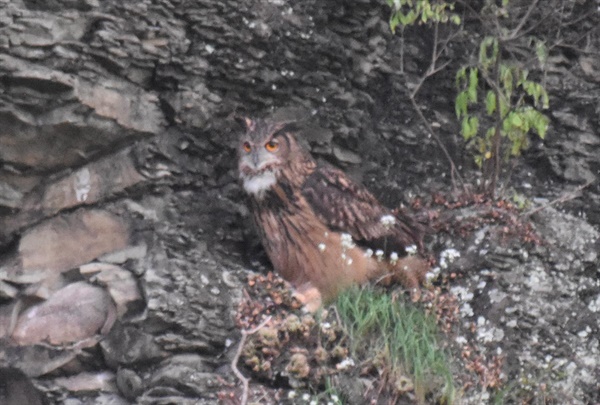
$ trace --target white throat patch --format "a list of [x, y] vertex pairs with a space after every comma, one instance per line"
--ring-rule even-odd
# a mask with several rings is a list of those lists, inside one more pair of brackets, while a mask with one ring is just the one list
[[246, 192], [262, 199], [262, 195], [268, 190], [277, 182], [277, 178], [274, 172], [268, 171], [264, 171], [266, 172], [250, 177], [244, 177], [243, 182], [243, 187]]

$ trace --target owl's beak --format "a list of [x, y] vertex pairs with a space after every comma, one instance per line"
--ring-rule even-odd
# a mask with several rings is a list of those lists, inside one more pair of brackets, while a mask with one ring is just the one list
[[251, 155], [252, 155], [252, 162], [254, 166], [255, 169], [257, 169], [259, 168], [260, 160], [259, 153], [258, 153], [255, 151], [253, 151]]

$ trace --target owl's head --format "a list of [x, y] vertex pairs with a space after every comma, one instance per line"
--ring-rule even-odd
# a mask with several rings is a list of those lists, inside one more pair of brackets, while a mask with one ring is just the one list
[[244, 190], [251, 195], [259, 198], [276, 183], [282, 172], [288, 165], [291, 159], [298, 153], [302, 153], [298, 144], [292, 132], [292, 123], [270, 122], [263, 120], [252, 120], [244, 117], [243, 122], [247, 131], [242, 135], [238, 148], [238, 162], [239, 176], [242, 181]]

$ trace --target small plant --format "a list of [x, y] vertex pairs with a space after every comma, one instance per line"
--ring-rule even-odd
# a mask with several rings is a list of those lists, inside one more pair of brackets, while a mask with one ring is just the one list
[[455, 4], [444, 1], [416, 0], [387, 0], [388, 4], [392, 9], [392, 13], [390, 19], [390, 27], [393, 33], [398, 26], [403, 27], [417, 23], [421, 24], [430, 22], [439, 23], [451, 22], [457, 25], [461, 23], [460, 16], [452, 12]]
[[419, 403], [425, 403], [426, 396], [431, 395], [441, 402], [451, 404], [455, 399], [455, 390], [453, 378], [448, 359], [438, 344], [438, 333], [435, 319], [415, 306], [398, 302], [387, 294], [378, 292], [371, 288], [366, 287], [351, 289], [340, 296], [337, 301], [337, 309], [341, 320], [350, 337], [350, 352], [359, 359], [377, 366], [378, 371], [386, 376], [388, 389], [397, 393], [413, 390]]
[[[455, 102], [455, 109], [460, 125], [460, 131], [474, 155], [475, 162], [483, 172], [483, 190], [489, 197], [494, 197], [499, 177], [504, 163], [518, 156], [528, 147], [531, 133], [544, 139], [550, 119], [542, 112], [549, 107], [549, 97], [543, 85], [543, 78], [535, 77], [535, 69], [543, 73], [548, 53], [547, 42], [552, 49], [556, 44], [539, 27], [539, 21], [547, 8], [538, 0], [532, 1], [526, 8], [522, 2], [512, 2], [508, 0], [485, 0], [481, 2], [453, 2], [442, 0], [386, 0], [391, 9], [390, 26], [393, 33], [400, 29], [400, 73], [404, 73], [404, 44], [407, 28], [417, 25], [432, 27], [431, 50], [431, 63], [417, 82], [409, 82], [411, 75], [404, 77], [410, 101], [428, 131], [436, 140], [449, 162], [452, 185], [456, 186], [455, 180], [459, 180], [466, 192], [465, 183], [445, 145], [437, 135], [416, 98], [426, 80], [449, 66], [457, 65], [456, 84], [458, 92]], [[472, 51], [477, 55], [475, 62], [465, 62], [464, 56], [452, 52], [451, 45], [467, 39], [477, 38], [478, 48]], [[463, 24], [463, 18], [469, 21], [468, 26]], [[558, 21], [562, 21], [562, 16], [557, 16]], [[545, 40], [535, 36], [540, 34]], [[551, 10], [550, 14], [560, 13]]]
[[[549, 108], [548, 95], [542, 84], [529, 78], [529, 71], [521, 66], [517, 60], [503, 60], [503, 54], [512, 39], [512, 35], [504, 36], [500, 31], [494, 36], [485, 36], [480, 44], [477, 63], [460, 68], [456, 75], [456, 85], [458, 92], [455, 103], [455, 112], [461, 124], [461, 134], [474, 151], [475, 162], [484, 172], [484, 191], [493, 197], [501, 168], [501, 163], [519, 155], [529, 146], [529, 134], [534, 133], [543, 139], [548, 129], [549, 119], [540, 111]], [[542, 67], [545, 62], [547, 52], [543, 42], [531, 38], [530, 43], [535, 44], [537, 58]], [[490, 9], [496, 19], [506, 15], [507, 9], [495, 7]], [[503, 0], [503, 6], [508, 5], [509, 0]]]

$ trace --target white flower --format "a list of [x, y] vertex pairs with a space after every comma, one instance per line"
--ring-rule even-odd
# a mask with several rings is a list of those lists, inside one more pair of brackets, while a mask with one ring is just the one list
[[460, 252], [455, 249], [451, 248], [450, 248], [441, 252], [440, 256], [440, 260], [439, 264], [442, 269], [446, 269], [448, 266], [448, 264], [452, 263], [456, 258], [460, 257]]
[[321, 252], [325, 251], [326, 247], [325, 243], [320, 243], [318, 246], [319, 251]]
[[340, 370], [344, 370], [350, 367], [353, 367], [355, 364], [354, 360], [350, 358], [346, 358], [336, 365], [336, 369]]
[[308, 393], [304, 393], [306, 394], [303, 394], [302, 398], [304, 401], [308, 401], [310, 399], [310, 395]]
[[341, 243], [342, 247], [344, 250], [353, 248], [355, 246], [351, 235], [346, 233], [342, 233], [341, 236]]
[[371, 250], [370, 248], [366, 250], [364, 254], [365, 257], [372, 257], [374, 253], [372, 249]]
[[377, 258], [378, 261], [381, 261], [383, 257], [384, 253], [383, 250], [379, 249], [378, 249], [375, 254]]
[[410, 255], [414, 255], [417, 251], [417, 249], [416, 245], [412, 245], [405, 247], [405, 251]]
[[291, 399], [295, 398], [296, 396], [296, 391], [291, 391], [289, 392], [288, 393], [288, 398]]
[[446, 258], [450, 260], [451, 261], [456, 258], [460, 257], [461, 255], [459, 251], [453, 248], [451, 248], [444, 250], [441, 254], [441, 256]]
[[331, 399], [333, 402], [337, 402], [339, 401], [339, 397], [337, 395], [333, 394], [332, 396], [331, 394]]
[[392, 264], [394, 264], [398, 261], [399, 257], [397, 252], [392, 252], [390, 255], [390, 260]]
[[385, 215], [380, 218], [380, 221], [386, 229], [390, 229], [395, 223], [396, 222], [396, 218], [392, 215]]
[[352, 258], [348, 258], [346, 262], [348, 264], [346, 265], [351, 265], [353, 263], [353, 259]]

